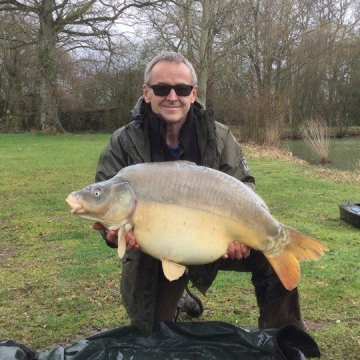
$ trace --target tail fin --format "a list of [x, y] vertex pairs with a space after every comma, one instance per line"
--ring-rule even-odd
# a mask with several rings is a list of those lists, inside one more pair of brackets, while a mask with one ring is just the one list
[[300, 268], [299, 261], [314, 260], [318, 260], [324, 255], [324, 251], [329, 251], [328, 247], [315, 239], [292, 228], [284, 226], [290, 239], [289, 243], [281, 254], [274, 256], [266, 256], [269, 262], [279, 277], [286, 289], [291, 290], [297, 286], [300, 280]]

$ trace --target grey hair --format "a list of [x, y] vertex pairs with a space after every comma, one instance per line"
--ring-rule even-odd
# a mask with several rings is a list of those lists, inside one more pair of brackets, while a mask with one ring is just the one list
[[193, 66], [184, 56], [179, 53], [173, 52], [162, 52], [150, 61], [147, 65], [145, 69], [144, 78], [144, 82], [146, 85], [150, 85], [150, 80], [151, 72], [154, 66], [158, 63], [162, 61], [181, 63], [183, 63], [187, 66], [190, 71], [192, 79], [192, 85], [197, 85], [197, 77], [196, 72]]

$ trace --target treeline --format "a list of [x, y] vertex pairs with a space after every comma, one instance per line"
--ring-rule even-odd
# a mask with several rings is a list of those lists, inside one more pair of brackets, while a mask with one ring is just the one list
[[[130, 112], [141, 93], [144, 67], [150, 59], [162, 50], [179, 51], [192, 61], [198, 73], [200, 100], [215, 110], [217, 119], [228, 124], [242, 125], [242, 138], [264, 144], [277, 144], [284, 127], [296, 134], [301, 124], [310, 118], [321, 118], [334, 128], [339, 136], [345, 134], [349, 126], [360, 125], [360, 46], [358, 0], [211, 0], [133, 1], [133, 7], [124, 6], [132, 2], [117, 1], [118, 14], [105, 22], [102, 11], [110, 11], [112, 2], [83, 1], [59, 3], [45, 0], [40, 4], [34, 1], [15, 2], [26, 7], [12, 8], [3, 4], [15, 3], [5, 0], [0, 3], [0, 132], [42, 130], [80, 132], [85, 131], [110, 132], [129, 121]], [[93, 22], [91, 28], [85, 28], [96, 16], [99, 22]]]

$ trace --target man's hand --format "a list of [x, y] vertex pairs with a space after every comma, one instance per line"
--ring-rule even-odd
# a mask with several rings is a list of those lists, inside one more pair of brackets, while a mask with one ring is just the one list
[[225, 259], [229, 259], [227, 258], [234, 259], [238, 259], [238, 260], [247, 258], [250, 254], [250, 250], [246, 245], [242, 244], [237, 241], [234, 241], [228, 245], [228, 253], [223, 255], [222, 258]]
[[136, 238], [135, 237], [134, 232], [135, 231], [131, 230], [125, 235], [126, 245], [126, 250], [134, 250], [132, 249], [138, 250], [140, 249], [140, 245], [136, 242]]
[[[118, 245], [118, 230], [107, 230], [102, 224], [98, 223], [94, 223], [91, 227], [95, 230], [102, 231], [106, 231], [107, 235], [106, 237], [108, 241], [117, 245]], [[125, 235], [126, 245], [126, 250], [130, 250], [134, 249], [136, 250], [140, 249], [140, 246], [136, 241], [133, 230], [131, 230]]]

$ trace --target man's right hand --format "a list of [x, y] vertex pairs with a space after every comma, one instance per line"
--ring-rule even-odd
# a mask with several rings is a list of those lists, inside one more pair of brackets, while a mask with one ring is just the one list
[[[108, 241], [115, 244], [116, 245], [118, 245], [118, 230], [110, 230], [106, 229], [103, 225], [97, 222], [92, 225], [92, 229], [99, 231], [106, 231], [106, 237]], [[126, 245], [126, 250], [131, 250], [135, 249], [136, 250], [140, 249], [140, 246], [141, 245], [137, 244], [135, 236], [133, 230], [131, 230], [125, 235]]]

